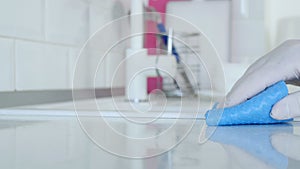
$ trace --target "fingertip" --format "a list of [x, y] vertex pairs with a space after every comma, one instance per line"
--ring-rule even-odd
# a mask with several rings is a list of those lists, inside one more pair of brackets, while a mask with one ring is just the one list
[[231, 107], [237, 104], [234, 103], [237, 103], [231, 100], [226, 100], [225, 104], [224, 102], [224, 107]]
[[238, 91], [240, 90], [238, 88], [234, 88], [236, 89], [232, 90], [227, 94], [226, 99], [224, 103], [225, 108], [226, 107], [230, 107], [238, 104], [243, 101], [242, 95], [240, 95]]
[[227, 94], [227, 97], [226, 106], [229, 107], [236, 105], [237, 105], [246, 101], [254, 96], [258, 93], [263, 90], [261, 86], [251, 85], [256, 83], [252, 82], [251, 77], [249, 80], [248, 77], [243, 77], [245, 78], [240, 79], [233, 87], [231, 91]]
[[288, 107], [284, 102], [282, 103], [283, 102], [278, 102], [278, 103], [274, 105], [270, 114], [270, 115], [273, 119], [280, 120], [286, 120], [292, 118], [291, 116], [290, 118], [290, 115]]
[[271, 112], [270, 115], [273, 119], [278, 120], [285, 120], [285, 118], [281, 115], [280, 114]]
[[240, 91], [239, 93], [237, 89], [236, 91], [234, 91], [228, 94], [227, 99], [226, 97], [226, 102], [223, 104], [227, 107], [231, 107], [239, 104], [244, 102], [249, 98], [248, 95], [243, 94], [242, 95]]

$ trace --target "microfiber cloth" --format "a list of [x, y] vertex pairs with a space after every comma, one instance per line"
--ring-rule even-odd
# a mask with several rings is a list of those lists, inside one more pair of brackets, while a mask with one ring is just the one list
[[281, 81], [267, 88], [259, 94], [244, 102], [235, 106], [222, 109], [218, 109], [214, 108], [208, 111], [205, 116], [206, 118], [206, 122], [208, 126], [229, 125], [257, 124], [266, 124], [281, 123], [291, 121], [294, 119], [282, 120], [277, 120], [273, 119], [270, 115], [273, 105], [283, 98], [288, 95], [288, 90], [286, 85], [284, 81]]
[[230, 126], [210, 127], [207, 128], [206, 133], [212, 133], [209, 140], [223, 144], [227, 145], [231, 145], [238, 148], [251, 155], [257, 159], [263, 162], [272, 168], [277, 169], [283, 169], [288, 167], [288, 158], [274, 149], [270, 139], [272, 135], [280, 133], [286, 133], [293, 134], [293, 126], [289, 124], [282, 124], [280, 125], [266, 125], [262, 126], [260, 125], [256, 125]]

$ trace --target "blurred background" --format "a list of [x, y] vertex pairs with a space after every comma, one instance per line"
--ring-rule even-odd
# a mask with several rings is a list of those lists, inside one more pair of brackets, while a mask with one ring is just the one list
[[[0, 0], [0, 103], [0, 107], [5, 107], [28, 104], [68, 100], [72, 99], [72, 89], [81, 90], [97, 89], [97, 96], [101, 97], [109, 95], [110, 88], [119, 89], [122, 94], [126, 85], [126, 70], [125, 66], [117, 69], [124, 69], [123, 74], [116, 76], [113, 84], [111, 78], [121, 61], [126, 57], [126, 50], [132, 47], [130, 43], [123, 44], [117, 52], [104, 59], [103, 66], [96, 72], [89, 70], [95, 59], [93, 55], [87, 55], [81, 60], [80, 79], [76, 81], [76, 87], [72, 84], [76, 63], [80, 50], [88, 39], [104, 26], [121, 17], [125, 17], [132, 13], [133, 3], [140, 3], [134, 0], [28, 0], [24, 1], [16, 0]], [[226, 92], [251, 63], [287, 39], [300, 38], [300, 1], [295, 0], [162, 0], [143, 0], [143, 11], [157, 11], [179, 17], [198, 28], [211, 42], [217, 50], [225, 72], [226, 86]], [[93, 44], [92, 48], [103, 51], [107, 50], [102, 43], [110, 43], [122, 37], [124, 32], [131, 32], [132, 26], [129, 18], [128, 22], [109, 30], [109, 38]], [[168, 29], [170, 24], [175, 33], [182, 32], [181, 25], [166, 19], [162, 15], [162, 21]], [[144, 36], [142, 48], [153, 48], [153, 38]], [[151, 22], [148, 18], [144, 18], [144, 30], [151, 29]], [[149, 50], [147, 55], [157, 55], [154, 53]], [[200, 46], [200, 50], [206, 47]], [[148, 89], [150, 84], [148, 80]]]

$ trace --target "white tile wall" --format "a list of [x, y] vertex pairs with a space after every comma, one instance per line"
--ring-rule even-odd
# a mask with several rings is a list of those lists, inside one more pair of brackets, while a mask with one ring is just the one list
[[[118, 68], [119, 65], [125, 56], [125, 44], [118, 44], [110, 51], [108, 55], [104, 55], [106, 51], [110, 49], [116, 43], [121, 40], [122, 34], [127, 31], [128, 33], [129, 25], [124, 24], [125, 18], [121, 22], [119, 18], [126, 15], [128, 12], [128, 8], [126, 5], [130, 2], [127, 0], [122, 1], [122, 3], [119, 1], [107, 1], [107, 2], [96, 0], [92, 0], [89, 12], [90, 16], [90, 36], [93, 35], [92, 39], [90, 42], [91, 48], [97, 48], [97, 50], [104, 51], [97, 55], [91, 55], [92, 65], [96, 62], [100, 64], [98, 69], [95, 75], [95, 83], [96, 87], [120, 87], [124, 86], [125, 80], [124, 63]], [[113, 76], [116, 70], [116, 69], [120, 69], [114, 77]], [[101, 59], [99, 58], [103, 58], [103, 63], [99, 63]], [[105, 43], [104, 45], [96, 45], [98, 44], [102, 44]]]
[[16, 34], [14, 34], [18, 37], [20, 37], [28, 39], [40, 40], [44, 40], [44, 28], [43, 30], [44, 24], [43, 26], [44, 18], [44, 0], [31, 0], [21, 1], [17, 0], [17, 5], [15, 6], [17, 19], [15, 23]]
[[[89, 82], [88, 80], [89, 76], [89, 59], [78, 59], [84, 57], [86, 57], [81, 54], [79, 49], [75, 48], [70, 48], [69, 51], [69, 70], [68, 68], [69, 74], [69, 84], [74, 88], [88, 88], [92, 86]], [[75, 79], [77, 78], [81, 78], [79, 80]]]
[[93, 48], [88, 50], [89, 56], [89, 65], [88, 74], [90, 75], [88, 80], [91, 85], [92, 86], [97, 88], [106, 87], [106, 76], [108, 76], [106, 69], [108, 62], [107, 63], [105, 59], [103, 59], [103, 53], [101, 49], [98, 49], [94, 47], [90, 47]]
[[[298, 0], [265, 0], [265, 24], [267, 32], [268, 42], [268, 49], [266, 50], [270, 50], [279, 45], [282, 41], [287, 39], [288, 38], [299, 38], [298, 28], [296, 27], [293, 28], [286, 24], [282, 23], [282, 19], [295, 18], [300, 18], [300, 9], [299, 11], [300, 1]], [[288, 35], [286, 34], [290, 34], [290, 36], [284, 36], [280, 37], [279, 35]], [[299, 21], [295, 20], [294, 21], [295, 24], [299, 23]], [[280, 28], [287, 28], [284, 30], [280, 30]], [[289, 32], [285, 30], [290, 29]], [[297, 30], [298, 31], [293, 31], [293, 29]]]
[[75, 45], [80, 45], [87, 39], [88, 35], [89, 18], [88, 13], [88, 6], [85, 1], [79, 0], [46, 0], [45, 24], [46, 34], [46, 40], [53, 42], [58, 42]]
[[[107, 1], [106, 2], [101, 4], [101, 1], [96, 0], [92, 0], [89, 12], [90, 21], [89, 25], [89, 33], [91, 38], [93, 38], [89, 41], [89, 45], [91, 49], [92, 48], [90, 51], [90, 66], [91, 64], [90, 71], [89, 69], [91, 75], [90, 80], [93, 86], [98, 87], [106, 87], [107, 85], [106, 80], [107, 74], [106, 70], [107, 64], [104, 63], [108, 63], [103, 57], [104, 52], [100, 52], [105, 50], [106, 46], [107, 45], [96, 45], [103, 43], [103, 39], [101, 35], [103, 33], [102, 29], [108, 24], [111, 19], [111, 16], [108, 9], [112, 7], [111, 2]], [[110, 41], [110, 39], [106, 39], [105, 41]]]
[[[119, 1], [103, 0], [28, 0], [24, 1], [14, 0], [0, 0], [0, 65], [1, 69], [0, 74], [0, 91], [27, 90], [41, 90], [64, 89], [70, 89], [72, 85], [73, 75], [74, 68], [79, 51], [89, 36], [99, 28], [110, 22], [114, 19], [127, 14], [130, 0]], [[106, 87], [110, 87], [111, 77], [116, 66], [124, 56], [123, 54], [108, 58], [103, 62], [97, 73], [95, 69], [98, 63], [99, 57], [94, 51], [104, 51], [115, 41], [119, 38], [122, 31], [122, 26], [119, 28], [114, 28], [107, 31], [105, 37], [107, 39], [93, 42], [91, 52], [81, 59], [79, 75], [80, 79], [76, 85], [77, 88]], [[118, 76], [117, 79], [121, 82], [113, 86], [123, 86], [123, 77]]]
[[1, 0], [0, 3], [1, 3], [0, 8], [0, 34], [3, 35], [10, 36], [14, 36], [16, 31], [15, 30], [15, 26], [17, 18], [16, 5], [17, 7], [17, 0], [8, 0], [10, 1]]
[[33, 90], [56, 89], [63, 89], [70, 88], [68, 66], [69, 58], [68, 48], [54, 45], [44, 44], [22, 41], [17, 41], [16, 44], [16, 90]]
[[44, 39], [43, 20], [43, 12], [44, 0], [29, 0], [25, 1], [11, 0], [7, 1], [1, 0], [4, 2], [0, 2], [0, 35], [31, 39], [36, 39], [40, 40]]
[[14, 62], [13, 51], [14, 41], [10, 39], [6, 39], [0, 38], [0, 80], [0, 91], [10, 91], [14, 90]]
[[91, 3], [89, 11], [89, 15], [90, 19], [89, 28], [90, 36], [95, 33], [106, 24], [110, 21], [111, 21], [111, 14], [110, 10], [112, 7], [112, 2], [114, 1], [106, 1], [92, 0]]
[[[220, 56], [223, 60], [227, 60], [229, 57], [230, 27], [230, 5], [231, 5], [230, 1], [198, 1], [188, 2], [190, 1], [183, 2], [179, 1], [179, 2], [174, 1], [167, 4], [167, 12], [177, 17], [183, 18], [186, 23], [191, 23], [205, 35], [212, 43], [214, 45]], [[177, 20], [171, 17], [167, 17], [167, 25], [174, 26], [174, 31], [181, 32], [189, 31], [187, 28], [186, 24], [179, 24], [181, 19]], [[194, 29], [192, 25], [188, 28]]]
[[125, 85], [125, 71], [124, 73], [125, 67], [125, 62], [126, 64], [125, 58], [125, 54], [121, 52], [114, 52], [107, 56], [106, 62], [111, 64], [107, 64], [106, 69], [106, 73], [110, 76], [106, 76], [106, 87], [121, 87]]

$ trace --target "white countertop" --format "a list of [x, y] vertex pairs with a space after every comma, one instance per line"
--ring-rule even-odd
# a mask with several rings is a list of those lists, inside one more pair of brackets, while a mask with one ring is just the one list
[[[30, 106], [6, 109], [0, 110], [0, 168], [27, 169], [53, 168], [64, 169], [96, 169], [100, 168], [151, 169], [178, 169], [203, 168], [208, 169], [225, 168], [258, 168], [262, 169], [273, 168], [286, 168], [295, 169], [300, 167], [300, 122], [277, 125], [261, 125], [217, 127], [207, 127], [203, 118], [199, 117], [204, 114], [204, 108], [211, 104], [202, 102], [199, 112], [199, 116], [195, 116], [195, 100], [187, 99], [182, 102], [184, 106], [179, 106], [180, 101], [171, 99], [165, 109], [167, 113], [157, 117], [161, 108], [154, 104], [150, 112], [135, 112], [128, 108], [128, 103], [122, 102], [123, 98], [117, 98], [120, 103], [117, 107], [120, 112], [112, 115], [111, 100], [108, 98], [96, 100], [96, 102], [101, 102], [99, 111], [94, 109], [94, 101], [89, 100], [81, 101], [77, 104], [77, 109], [80, 113], [74, 113], [74, 106], [72, 102]], [[147, 110], [143, 104], [141, 110]], [[182, 113], [187, 116], [177, 116]], [[102, 114], [98, 111], [107, 112]]]
[[120, 96], [120, 97], [83, 100], [66, 102], [49, 104], [35, 105], [26, 106], [10, 108], [6, 109], [0, 109], [0, 115], [27, 115], [50, 116], [92, 116], [115, 117], [120, 117], [125, 116], [130, 117], [151, 118], [155, 117], [166, 118], [203, 118], [206, 111], [211, 108], [214, 103], [195, 97], [188, 97], [181, 100], [176, 98], [160, 99], [153, 99], [149, 102], [134, 103], [126, 101], [124, 97]]

